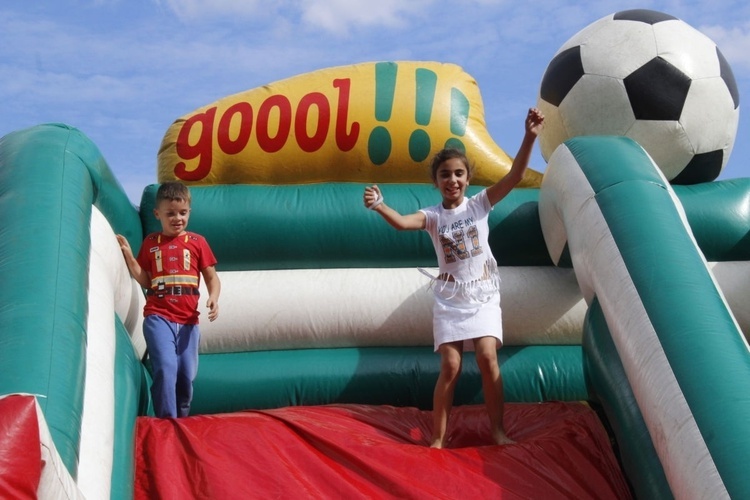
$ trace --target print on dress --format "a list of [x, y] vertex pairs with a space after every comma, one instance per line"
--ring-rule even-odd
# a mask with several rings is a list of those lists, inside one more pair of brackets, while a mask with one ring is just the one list
[[[462, 260], [482, 254], [483, 250], [479, 242], [479, 233], [477, 228], [474, 224], [474, 219], [470, 217], [464, 220], [458, 220], [449, 225], [441, 226], [438, 230], [440, 243], [443, 249], [444, 256], [446, 263], [453, 263], [458, 259]], [[467, 239], [471, 245], [471, 251], [467, 250]]]
[[478, 230], [476, 226], [472, 225], [473, 226], [469, 227], [466, 233], [472, 244], [471, 256], [475, 256], [479, 255], [483, 253], [481, 246], [479, 242], [479, 234]]

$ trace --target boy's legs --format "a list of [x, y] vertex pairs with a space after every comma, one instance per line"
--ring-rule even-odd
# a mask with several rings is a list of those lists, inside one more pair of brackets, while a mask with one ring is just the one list
[[193, 382], [197, 374], [198, 364], [198, 356], [200, 336], [198, 325], [178, 325], [179, 328], [176, 340], [176, 351], [178, 364], [176, 382], [176, 404], [178, 417], [185, 417], [189, 415], [193, 392]]
[[433, 430], [431, 442], [431, 447], [440, 448], [444, 447], [448, 420], [451, 411], [456, 383], [461, 370], [463, 349], [463, 341], [440, 344], [439, 349], [441, 357], [441, 370], [434, 390], [433, 401]]
[[514, 442], [506, 435], [503, 422], [504, 414], [504, 396], [502, 375], [497, 360], [497, 341], [495, 337], [488, 336], [474, 340], [476, 360], [481, 374], [483, 393], [490, 422], [490, 429], [493, 441], [497, 444], [509, 444]]
[[177, 417], [177, 409], [175, 389], [177, 373], [176, 340], [175, 324], [157, 315], [149, 315], [144, 319], [143, 330], [152, 366], [152, 381], [151, 392], [155, 415], [161, 418]]

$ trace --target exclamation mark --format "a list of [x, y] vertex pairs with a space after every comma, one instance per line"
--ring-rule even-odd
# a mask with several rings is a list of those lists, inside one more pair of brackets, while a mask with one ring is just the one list
[[[451, 95], [450, 122], [450, 131], [453, 135], [461, 137], [465, 135], [466, 131], [469, 113], [469, 101], [461, 91], [455, 88], [451, 88]], [[455, 137], [448, 139], [445, 144], [445, 148], [453, 148], [465, 152], [465, 147], [461, 140]]]
[[[437, 75], [433, 71], [422, 68], [418, 68], [415, 72], [416, 85], [415, 106], [415, 120], [418, 125], [426, 126], [430, 123], [436, 90], [437, 82]], [[412, 160], [416, 162], [421, 162], [426, 159], [430, 152], [431, 148], [431, 143], [429, 135], [424, 129], [417, 129], [410, 134], [409, 143], [409, 154]]]
[[[390, 62], [383, 62], [375, 64], [375, 119], [380, 122], [387, 122], [391, 117], [393, 106], [397, 73], [398, 67], [396, 63]], [[368, 142], [368, 154], [372, 163], [376, 165], [382, 165], [389, 158], [392, 148], [392, 141], [389, 131], [383, 126], [376, 126], [371, 133]]]

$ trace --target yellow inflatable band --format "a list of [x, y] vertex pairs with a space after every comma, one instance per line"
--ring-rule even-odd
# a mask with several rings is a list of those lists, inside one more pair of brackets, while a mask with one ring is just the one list
[[[158, 156], [158, 181], [181, 180], [188, 184], [296, 184], [322, 182], [346, 182], [387, 183], [430, 182], [428, 167], [432, 155], [444, 147], [457, 147], [464, 150], [475, 166], [473, 184], [491, 185], [508, 172], [513, 160], [491, 140], [486, 128], [481, 97], [475, 80], [457, 65], [431, 62], [377, 62], [325, 69], [301, 75], [226, 97], [177, 119], [166, 132]], [[528, 169], [521, 186], [538, 187], [542, 174]]]

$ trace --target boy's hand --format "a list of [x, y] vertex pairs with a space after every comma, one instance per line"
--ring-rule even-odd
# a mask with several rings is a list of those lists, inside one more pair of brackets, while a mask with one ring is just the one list
[[208, 309], [208, 317], [211, 322], [217, 319], [219, 315], [219, 306], [217, 302], [209, 298], [206, 304]]
[[123, 236], [118, 234], [116, 237], [124, 258], [126, 264], [131, 275], [139, 284], [142, 288], [147, 289], [151, 287], [151, 279], [149, 273], [144, 270], [139, 264], [134, 256], [127, 239]]
[[383, 198], [381, 193], [377, 185], [374, 185], [370, 187], [366, 187], [364, 192], [363, 199], [365, 207], [369, 209], [374, 209], [378, 204], [382, 203]]
[[123, 236], [118, 234], [116, 237], [121, 250], [122, 250], [125, 255], [132, 256], [132, 250], [127, 239]]
[[544, 120], [544, 116], [539, 109], [534, 107], [529, 109], [525, 123], [525, 127], [527, 131], [537, 136], [538, 136], [541, 131]]

